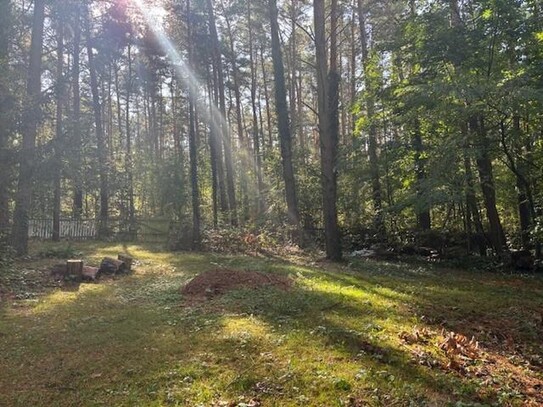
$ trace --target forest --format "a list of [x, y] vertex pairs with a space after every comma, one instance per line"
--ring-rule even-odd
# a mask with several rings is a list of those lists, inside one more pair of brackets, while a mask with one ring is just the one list
[[340, 260], [343, 251], [379, 244], [413, 243], [420, 246], [438, 243], [462, 253], [499, 254], [509, 250], [528, 249], [540, 258], [541, 221], [543, 38], [540, 1], [314, 1], [141, 1], [37, 1], [2, 1], [1, 21], [0, 229], [19, 255], [28, 252], [29, 223], [37, 219], [50, 219], [51, 239], [60, 240], [60, 219], [94, 219], [98, 238], [136, 238], [138, 218], [171, 220], [169, 238], [175, 248], [198, 249], [214, 230], [236, 231], [240, 235], [267, 231], [281, 239], [321, 245], [329, 259]]
[[71, 406], [77, 405], [258, 407], [265, 406], [542, 406], [543, 398], [543, 20], [540, 0], [0, 0], [0, 401], [0, 405]]

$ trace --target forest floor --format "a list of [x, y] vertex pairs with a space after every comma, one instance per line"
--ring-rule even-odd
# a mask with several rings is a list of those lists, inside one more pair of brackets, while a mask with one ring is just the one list
[[[0, 276], [0, 406], [274, 406], [420, 406], [543, 405], [543, 277], [531, 275], [514, 275], [445, 269], [433, 264], [352, 260], [336, 265], [307, 256], [280, 258], [168, 252], [149, 246], [84, 243], [71, 245], [35, 244], [30, 257], [16, 263], [15, 272]], [[81, 256], [88, 265], [98, 265], [103, 256], [114, 256], [124, 252], [136, 259], [135, 271], [131, 275], [100, 279], [97, 283], [65, 284], [53, 281], [49, 269], [60, 260], [47, 256]], [[195, 282], [184, 288], [192, 278], [206, 272]], [[213, 274], [224, 276], [214, 281]]]

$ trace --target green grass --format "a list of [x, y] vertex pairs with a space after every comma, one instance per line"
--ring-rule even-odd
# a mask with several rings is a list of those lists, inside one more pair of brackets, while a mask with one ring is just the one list
[[[138, 260], [135, 274], [71, 287], [54, 286], [47, 277], [48, 269], [59, 260], [37, 257], [17, 263], [17, 274], [2, 278], [7, 297], [0, 305], [0, 406], [208, 406], [249, 405], [257, 399], [265, 406], [396, 406], [541, 405], [543, 388], [542, 338], [543, 280], [535, 276], [514, 276], [439, 269], [434, 266], [357, 260], [340, 265], [314, 262], [309, 259], [279, 259], [167, 252], [151, 246], [81, 243], [70, 246], [90, 264], [98, 264], [101, 258], [126, 252]], [[289, 292], [273, 289], [239, 290], [203, 303], [187, 302], [180, 293], [181, 286], [196, 274], [221, 267], [268, 272], [291, 276], [295, 283]], [[457, 332], [480, 341], [480, 357], [461, 361], [463, 369], [452, 368], [440, 345], [447, 331]], [[400, 337], [417, 330], [425, 333], [426, 339], [409, 343]], [[32, 252], [62, 252], [62, 246], [39, 244]]]

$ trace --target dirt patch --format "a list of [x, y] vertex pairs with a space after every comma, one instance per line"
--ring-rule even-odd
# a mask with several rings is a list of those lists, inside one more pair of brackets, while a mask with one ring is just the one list
[[195, 277], [186, 285], [181, 289], [181, 294], [193, 297], [208, 298], [221, 295], [233, 290], [244, 288], [248, 288], [275, 287], [283, 290], [287, 290], [292, 286], [292, 281], [287, 277], [253, 271], [222, 269], [218, 269], [206, 272]]

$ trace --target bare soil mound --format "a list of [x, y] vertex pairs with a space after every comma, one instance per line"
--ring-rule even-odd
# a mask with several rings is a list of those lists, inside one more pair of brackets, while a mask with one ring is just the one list
[[230, 291], [242, 288], [257, 288], [273, 286], [283, 290], [288, 290], [292, 284], [291, 280], [287, 277], [253, 271], [222, 269], [218, 269], [206, 272], [195, 277], [186, 285], [181, 290], [182, 294], [194, 297], [211, 297], [225, 294]]

